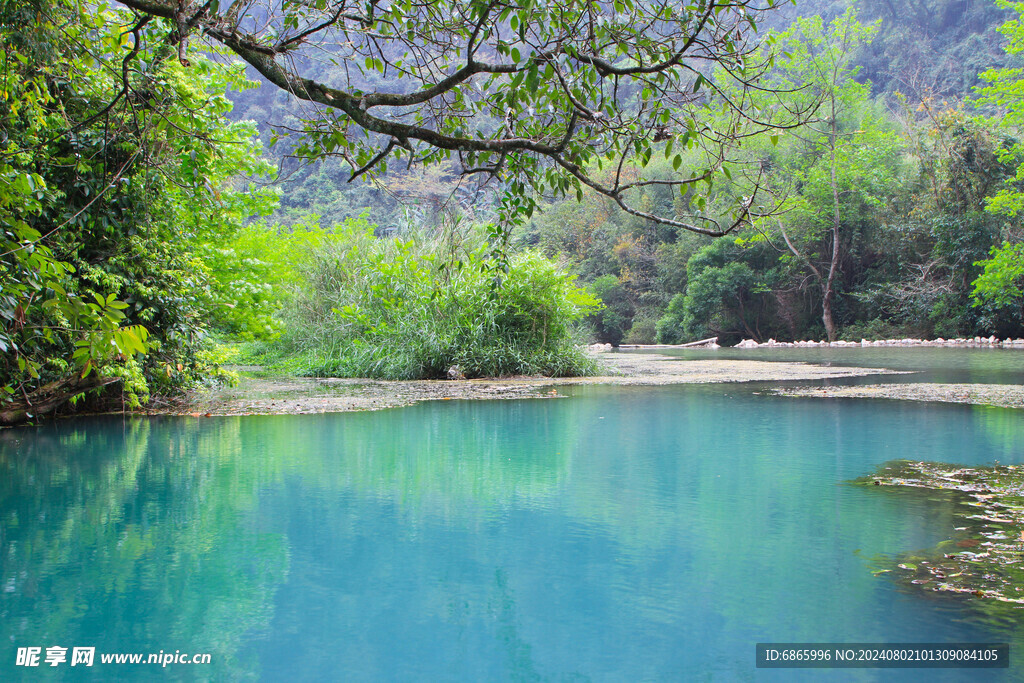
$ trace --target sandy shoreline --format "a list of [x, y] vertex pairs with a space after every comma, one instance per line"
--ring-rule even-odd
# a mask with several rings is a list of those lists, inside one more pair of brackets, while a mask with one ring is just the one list
[[653, 354], [612, 354], [598, 356], [606, 371], [600, 376], [576, 378], [526, 377], [453, 381], [438, 380], [386, 381], [360, 379], [266, 378], [243, 376], [237, 386], [196, 392], [180, 405], [149, 408], [148, 414], [234, 415], [245, 414], [298, 414], [374, 410], [403, 406], [426, 400], [551, 398], [558, 396], [557, 387], [579, 385], [655, 385], [800, 380], [895, 374], [892, 370], [880, 369], [821, 366], [807, 363], [717, 359], [687, 360]]

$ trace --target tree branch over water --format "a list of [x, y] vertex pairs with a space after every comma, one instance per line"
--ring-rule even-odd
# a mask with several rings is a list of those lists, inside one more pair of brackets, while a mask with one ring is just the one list
[[[730, 191], [738, 146], [750, 135], [797, 126], [814, 108], [796, 111], [766, 94], [758, 81], [774, 66], [771, 55], [760, 50], [756, 28], [762, 16], [787, 0], [703, 0], [694, 4], [628, 0], [507, 3], [499, 0], [460, 2], [288, 0], [280, 1], [235, 0], [223, 10], [215, 0], [201, 4], [192, 0], [121, 0], [136, 12], [169, 21], [171, 42], [182, 46], [193, 34], [227, 47], [274, 85], [315, 106], [305, 125], [297, 154], [311, 161], [334, 155], [346, 157], [357, 175], [386, 172], [389, 159], [428, 163], [455, 159], [463, 171], [498, 179], [506, 190], [501, 217], [507, 225], [533, 213], [536, 193], [581, 194], [585, 186], [609, 198], [630, 214], [681, 229], [718, 237], [744, 225], [751, 214], [771, 213], [772, 208], [757, 208], [757, 182]], [[685, 198], [697, 183], [729, 200], [663, 212], [634, 205], [638, 189], [653, 182], [677, 186]], [[674, 176], [654, 178], [645, 171], [654, 153], [672, 160]]]

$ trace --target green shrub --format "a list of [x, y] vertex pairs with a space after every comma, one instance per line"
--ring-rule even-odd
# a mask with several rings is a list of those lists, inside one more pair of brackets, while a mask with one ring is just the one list
[[684, 322], [686, 306], [686, 294], [678, 293], [672, 298], [664, 315], [656, 324], [656, 342], [663, 344], [677, 344], [682, 343], [688, 339]]
[[640, 309], [634, 317], [630, 328], [623, 341], [625, 344], [651, 344], [656, 343], [657, 337], [657, 326], [659, 319], [656, 310], [650, 309]]
[[590, 315], [589, 319], [593, 326], [595, 340], [601, 343], [609, 343], [617, 347], [629, 329], [634, 313], [634, 309], [628, 298], [628, 292], [616, 276], [612, 275], [602, 275], [589, 284], [589, 289], [603, 302], [603, 306]]
[[406, 239], [376, 238], [368, 228], [348, 227], [321, 244], [306, 268], [305, 283], [297, 292], [285, 315], [285, 332], [276, 343], [278, 352], [303, 365], [302, 372], [313, 375], [407, 379], [444, 377], [453, 365], [468, 377], [534, 374], [569, 376], [593, 373], [595, 365], [576, 345], [575, 323], [600, 304], [554, 263], [531, 251], [510, 256], [507, 272], [496, 268], [483, 241], [451, 236]]

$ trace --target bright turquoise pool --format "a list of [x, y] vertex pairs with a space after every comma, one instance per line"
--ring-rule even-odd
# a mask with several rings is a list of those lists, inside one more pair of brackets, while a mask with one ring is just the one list
[[[890, 459], [904, 457], [965, 463], [1024, 462], [1024, 413], [990, 408], [882, 401], [829, 401], [759, 396], [743, 385], [578, 388], [559, 400], [437, 402], [373, 413], [222, 418], [84, 419], [0, 433], [0, 679], [255, 680], [791, 680], [795, 674], [754, 669], [755, 642], [1023, 641], [1012, 626], [988, 624], [966, 600], [935, 599], [902, 592], [883, 576], [871, 575], [878, 557], [933, 545], [952, 530], [948, 507], [918, 495], [887, 495], [843, 484]], [[209, 665], [15, 666], [16, 649], [28, 646], [92, 646], [99, 653], [210, 652]], [[861, 670], [805, 673], [816, 679], [982, 680], [1016, 674], [1003, 672]]]

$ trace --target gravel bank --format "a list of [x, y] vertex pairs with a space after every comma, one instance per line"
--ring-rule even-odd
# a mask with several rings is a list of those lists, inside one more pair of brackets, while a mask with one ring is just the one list
[[776, 395], [824, 398], [872, 398], [986, 405], [1020, 409], [1024, 408], [1024, 386], [1018, 385], [918, 383], [920, 384], [898, 384], [820, 387], [782, 387], [772, 390]]
[[172, 406], [154, 407], [146, 412], [153, 414], [188, 414], [200, 416], [253, 414], [296, 414], [374, 410], [402, 406], [425, 400], [550, 398], [559, 397], [558, 387], [574, 385], [654, 385], [791, 380], [810, 380], [894, 373], [890, 370], [823, 366], [803, 363], [738, 360], [684, 360], [653, 354], [625, 354], [611, 353], [598, 356], [606, 371], [601, 376], [580, 378], [519, 377], [503, 379], [462, 380], [382, 381], [358, 379], [266, 378], [242, 377], [237, 386], [194, 393], [185, 403]]

